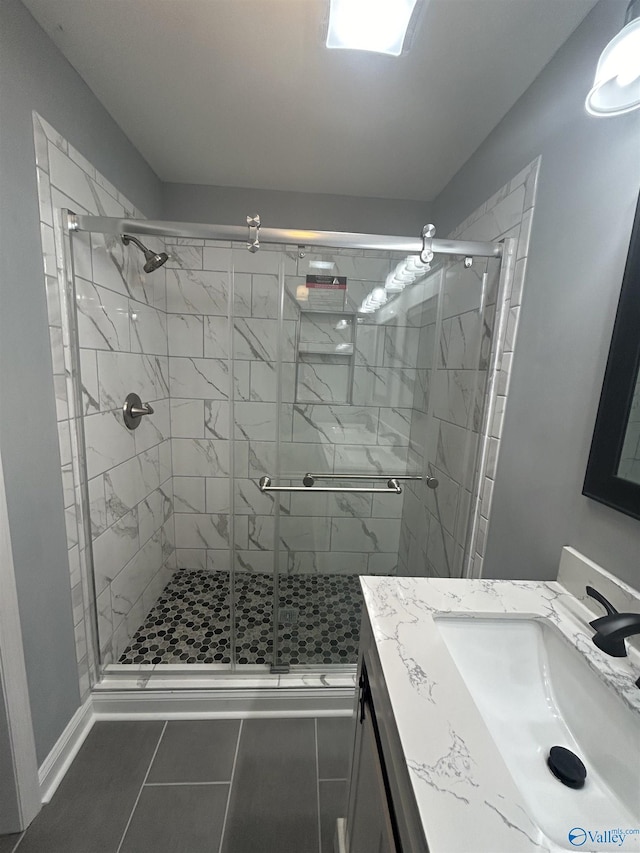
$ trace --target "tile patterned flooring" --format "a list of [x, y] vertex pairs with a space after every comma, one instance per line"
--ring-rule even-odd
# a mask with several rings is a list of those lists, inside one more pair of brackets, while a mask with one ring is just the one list
[[[175, 574], [121, 656], [119, 663], [230, 663], [230, 598], [228, 573], [181, 570]], [[280, 660], [292, 664], [324, 664], [355, 663], [357, 659], [362, 598], [357, 575], [301, 575], [279, 576], [279, 608], [295, 609], [296, 624], [280, 624]], [[236, 616], [237, 662], [241, 664], [264, 664], [272, 661], [272, 633], [273, 575], [238, 572], [236, 576]]]
[[354, 721], [344, 717], [188, 721], [96, 722], [54, 796], [22, 836], [0, 837], [0, 851], [8, 853], [259, 853], [332, 853], [336, 818], [345, 814], [348, 770]]

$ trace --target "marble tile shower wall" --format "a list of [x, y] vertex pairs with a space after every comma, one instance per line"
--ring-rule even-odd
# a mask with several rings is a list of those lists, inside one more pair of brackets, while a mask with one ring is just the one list
[[[95, 567], [99, 640], [105, 662], [117, 659], [171, 575], [175, 564], [173, 526], [166, 335], [166, 290], [164, 269], [147, 276], [142, 270], [141, 256], [135, 249], [99, 235], [78, 234], [73, 237], [73, 256], [76, 278], [82, 390], [82, 411], [76, 411], [72, 374], [71, 330], [67, 318], [67, 272], [63, 263], [65, 239], [58, 212], [60, 208], [108, 216], [144, 217], [42, 118], [33, 113], [42, 241], [68, 542], [72, 602], [81, 693], [84, 699], [96, 675], [93, 668], [91, 620], [93, 589], [87, 569], [80, 481], [83, 476], [77, 417], [84, 417], [92, 541]], [[156, 413], [133, 433], [124, 428], [119, 410], [128, 390], [135, 390], [152, 403]]]
[[[233, 499], [235, 566], [239, 571], [272, 572], [275, 543], [274, 497], [259, 490], [257, 482], [263, 474], [277, 475], [278, 452], [280, 479], [299, 486], [305, 472], [405, 473], [419, 329], [396, 322], [392, 327], [356, 322], [355, 308], [372, 287], [383, 282], [395, 260], [387, 253], [343, 251], [319, 254], [301, 251], [296, 247], [275, 251], [266, 246], [252, 256], [243, 244], [228, 248], [202, 239], [168, 245], [174, 269], [168, 269], [168, 334], [177, 565], [184, 569], [229, 570], [229, 507]], [[396, 571], [402, 497], [316, 494], [280, 494], [279, 540], [280, 566], [283, 572], [379, 573]], [[322, 269], [349, 279], [345, 311], [315, 313], [299, 295], [308, 274]], [[229, 269], [233, 268], [233, 376], [227, 374], [231, 333], [227, 319]], [[233, 393], [233, 498], [229, 491], [230, 388]], [[285, 278], [282, 335], [278, 324], [279, 275]], [[351, 354], [345, 356], [325, 351], [346, 341], [355, 341]], [[282, 363], [281, 406], [277, 405], [278, 346]]]
[[[421, 486], [409, 488], [405, 500], [399, 564], [407, 574], [422, 574], [424, 565], [429, 575], [456, 576], [470, 571], [475, 577], [482, 574], [485, 544], [520, 309], [522, 299], [540, 161], [539, 157], [477, 209], [450, 236], [455, 239], [487, 241], [511, 241], [512, 255], [504, 259], [498, 281], [498, 265], [492, 260], [488, 265], [476, 262], [471, 270], [465, 270], [460, 261], [449, 265], [443, 287], [443, 319], [438, 346], [438, 363], [434, 376], [433, 427], [423, 446], [428, 468], [441, 481], [438, 489], [433, 492]], [[482, 296], [480, 276], [484, 269], [488, 270], [484, 311], [479, 310]], [[491, 353], [498, 353], [492, 374]], [[420, 455], [419, 444], [411, 447]], [[504, 317], [502, 326], [495, 318]]]

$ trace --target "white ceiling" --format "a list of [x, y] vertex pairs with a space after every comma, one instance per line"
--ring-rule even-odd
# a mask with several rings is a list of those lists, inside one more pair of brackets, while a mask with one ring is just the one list
[[24, 0], [26, 5], [161, 178], [168, 181], [378, 197], [429, 200], [438, 193], [516, 101], [592, 7], [596, 0], [429, 0], [410, 53], [400, 58], [325, 49], [319, 35], [326, 12], [325, 0]]

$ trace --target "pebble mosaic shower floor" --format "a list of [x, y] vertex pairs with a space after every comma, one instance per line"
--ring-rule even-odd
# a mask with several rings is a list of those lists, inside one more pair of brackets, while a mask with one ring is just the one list
[[[183, 570], [175, 574], [118, 662], [126, 664], [230, 663], [230, 604], [229, 579], [227, 573]], [[281, 662], [293, 664], [322, 664], [355, 663], [357, 659], [362, 598], [357, 575], [281, 575], [279, 579], [280, 615], [288, 610], [296, 622], [280, 624]], [[268, 664], [272, 662], [272, 633], [273, 579], [271, 575], [241, 572], [236, 574], [236, 607], [237, 661], [241, 664]]]

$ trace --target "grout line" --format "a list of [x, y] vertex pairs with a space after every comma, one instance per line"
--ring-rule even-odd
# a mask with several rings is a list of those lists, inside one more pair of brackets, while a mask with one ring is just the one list
[[158, 751], [169, 721], [165, 721], [163, 728], [152, 756], [148, 767], [130, 815], [115, 853], [120, 853], [121, 848], [127, 833], [140, 798], [152, 766]]
[[22, 833], [15, 846], [12, 850], [11, 853], [16, 853], [17, 850], [21, 842], [25, 836], [28, 829], [28, 826]]
[[218, 853], [222, 853], [223, 844], [230, 804], [233, 783], [234, 779], [238, 754], [244, 720], [242, 718], [240, 722], [236, 747], [232, 768], [231, 777], [229, 784], [229, 788], [227, 802], [224, 815], [220, 843]]
[[323, 783], [326, 782], [347, 782], [348, 778], [346, 777], [344, 778], [319, 778], [318, 781]]
[[186, 786], [199, 786], [222, 785], [230, 785], [230, 781], [226, 780], [227, 781], [195, 782], [157, 782], [145, 783], [145, 787], [163, 787]]
[[320, 804], [319, 764], [318, 743], [318, 722], [317, 718], [314, 718], [314, 734], [315, 748], [316, 792], [317, 823], [318, 831], [318, 849], [319, 853], [322, 853], [321, 821]]

